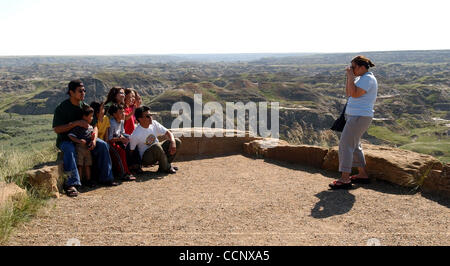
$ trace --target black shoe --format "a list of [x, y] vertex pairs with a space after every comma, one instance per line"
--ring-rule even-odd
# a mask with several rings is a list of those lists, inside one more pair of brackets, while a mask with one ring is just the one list
[[165, 173], [174, 174], [176, 173], [176, 169], [175, 171], [174, 167], [169, 168], [171, 169], [165, 170], [158, 169], [157, 173]]
[[180, 170], [179, 169], [179, 168], [175, 166], [171, 167], [176, 171]]
[[176, 172], [175, 168], [173, 167], [171, 167], [167, 172], [170, 174], [175, 174]]

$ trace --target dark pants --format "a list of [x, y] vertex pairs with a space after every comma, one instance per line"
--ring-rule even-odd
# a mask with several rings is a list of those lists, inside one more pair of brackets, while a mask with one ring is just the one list
[[130, 145], [128, 145], [127, 144], [126, 149], [127, 162], [130, 169], [135, 169], [140, 168], [141, 163], [141, 159], [139, 154], [139, 150], [137, 148], [133, 151], [130, 150]]
[[[96, 147], [90, 152], [94, 160], [93, 165], [93, 170], [95, 169], [98, 176], [98, 180], [102, 183], [107, 183], [112, 182], [114, 178], [112, 173], [112, 169], [111, 160], [109, 154], [109, 148], [107, 143], [100, 139], [97, 139]], [[80, 178], [77, 167], [75, 146], [73, 142], [69, 141], [63, 141], [60, 146], [60, 150], [63, 152], [64, 156], [64, 171], [69, 176], [64, 186], [77, 186], [81, 185]]]
[[146, 166], [156, 164], [156, 162], [159, 162], [159, 167], [158, 171], [168, 171], [171, 167], [171, 163], [174, 159], [179, 150], [181, 144], [181, 140], [175, 137], [176, 147], [176, 153], [170, 156], [169, 149], [171, 144], [169, 139], [163, 142], [154, 144], [149, 148], [145, 151], [142, 157], [142, 165]]

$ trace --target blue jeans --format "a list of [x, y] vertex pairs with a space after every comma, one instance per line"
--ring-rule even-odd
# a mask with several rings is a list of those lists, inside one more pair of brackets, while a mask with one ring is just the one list
[[[98, 175], [99, 182], [104, 183], [111, 183], [114, 179], [112, 171], [112, 166], [111, 159], [109, 153], [109, 147], [107, 143], [100, 139], [97, 139], [96, 146], [91, 152], [92, 156], [97, 167], [96, 171]], [[67, 186], [81, 186], [80, 178], [77, 167], [76, 158], [75, 143], [68, 141], [63, 141], [60, 145], [60, 149], [64, 154], [63, 162], [64, 168], [64, 172], [68, 174], [68, 178], [65, 184]]]

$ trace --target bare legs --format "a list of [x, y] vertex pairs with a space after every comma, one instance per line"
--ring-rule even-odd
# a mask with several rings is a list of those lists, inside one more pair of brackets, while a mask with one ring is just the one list
[[78, 170], [80, 174], [82, 180], [83, 177], [85, 177], [85, 181], [90, 181], [91, 179], [91, 171], [90, 166], [86, 166], [86, 164], [83, 168], [83, 166], [78, 166]]
[[[357, 178], [362, 178], [360, 179], [368, 178], [368, 175], [365, 169], [365, 167], [358, 167], [358, 174], [354, 176]], [[350, 173], [346, 172], [342, 172], [341, 178], [338, 180], [343, 183], [347, 183], [351, 182], [350, 175]]]

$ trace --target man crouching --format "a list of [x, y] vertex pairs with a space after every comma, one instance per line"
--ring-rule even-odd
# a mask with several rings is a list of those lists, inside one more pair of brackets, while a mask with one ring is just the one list
[[[171, 165], [171, 163], [174, 159], [180, 147], [181, 142], [178, 138], [174, 138], [174, 135], [169, 130], [159, 123], [152, 119], [150, 108], [146, 106], [142, 106], [135, 110], [135, 116], [139, 123], [133, 132], [130, 137], [130, 149], [132, 154], [137, 146], [140, 159], [141, 159], [141, 165], [146, 166], [153, 165], [159, 162], [158, 172], [163, 172], [173, 174], [179, 169]], [[157, 136], [165, 135], [168, 139], [161, 143], [159, 141]]]

